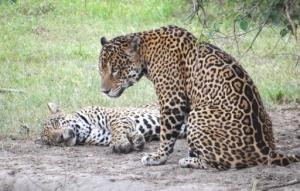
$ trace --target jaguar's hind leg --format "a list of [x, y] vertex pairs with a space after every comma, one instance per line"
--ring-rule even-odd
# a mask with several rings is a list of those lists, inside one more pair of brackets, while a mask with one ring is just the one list
[[[183, 159], [179, 162], [181, 167], [186, 167], [201, 168], [205, 169], [209, 166], [222, 170], [235, 167], [239, 168], [256, 165], [262, 160], [259, 152], [254, 148], [255, 141], [252, 137], [252, 135], [244, 135], [242, 128], [233, 121], [226, 121], [226, 124], [222, 119], [222, 115], [226, 116], [226, 113], [221, 110], [216, 110], [214, 111], [210, 110], [208, 111], [191, 111], [188, 120], [188, 142], [190, 149], [194, 155]], [[204, 114], [211, 114], [208, 116], [204, 116]]]
[[185, 168], [195, 168], [208, 169], [209, 167], [209, 165], [205, 162], [207, 161], [202, 160], [199, 156], [190, 149], [189, 150], [188, 157], [184, 158], [182, 158], [179, 162], [180, 167]]
[[227, 143], [226, 138], [222, 138], [218, 136], [215, 129], [206, 127], [202, 127], [196, 130], [190, 129], [188, 136], [188, 141], [190, 149], [189, 156], [180, 160], [179, 165], [184, 168], [184, 167], [208, 169], [210, 167], [216, 168], [220, 170], [228, 169], [232, 167], [232, 163], [234, 159], [228, 149], [226, 143]]

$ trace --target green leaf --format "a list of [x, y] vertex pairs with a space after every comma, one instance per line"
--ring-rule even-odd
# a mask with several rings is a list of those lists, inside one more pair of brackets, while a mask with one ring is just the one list
[[210, 43], [210, 38], [209, 40], [208, 36], [202, 34], [201, 33], [200, 38], [197, 39], [196, 44], [196, 45], [203, 41]]
[[244, 3], [243, 3], [237, 8], [240, 10], [242, 10], [244, 7]]
[[279, 1], [281, 0], [274, 0], [273, 4], [276, 5], [281, 2]]
[[284, 25], [288, 25], [289, 23], [289, 21], [288, 20], [284, 20], [283, 23]]
[[214, 24], [213, 26], [213, 30], [216, 32], [220, 32], [220, 30], [218, 26], [216, 25], [218, 24]]
[[248, 26], [248, 22], [246, 20], [242, 20], [239, 24], [241, 29], [245, 31], [247, 30]]
[[236, 18], [239, 23], [242, 21], [242, 16], [241, 15], [237, 15], [237, 17]]
[[227, 7], [231, 7], [235, 1], [233, 0], [228, 0], [227, 3]]
[[286, 36], [289, 32], [290, 31], [284, 28], [280, 31], [280, 36], [282, 37]]
[[235, 12], [231, 14], [228, 14], [227, 18], [230, 19], [236, 19], [239, 14], [239, 11]]
[[291, 25], [288, 25], [287, 27], [289, 31], [291, 31], [294, 36], [294, 32], [293, 29]]
[[17, 2], [17, 0], [9, 0], [8, 2], [9, 4], [13, 4]]

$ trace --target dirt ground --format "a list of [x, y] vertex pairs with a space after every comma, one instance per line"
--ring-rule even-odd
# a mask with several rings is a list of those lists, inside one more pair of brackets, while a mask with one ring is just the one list
[[[99, 190], [103, 191], [108, 190], [173, 190], [228, 190], [232, 191], [237, 190], [300, 190], [300, 163], [294, 163], [286, 167], [272, 166], [261, 166], [238, 170], [233, 169], [224, 171], [192, 169], [183, 169], [178, 166], [178, 160], [187, 155], [187, 145], [186, 140], [178, 140], [173, 153], [165, 165], [159, 166], [143, 166], [140, 160], [143, 154], [142, 152], [133, 152], [129, 154], [117, 154], [111, 153], [107, 147], [88, 146], [64, 147], [50, 147], [45, 145], [35, 144], [33, 140], [12, 140], [4, 143], [0, 143], [0, 190], [8, 191], [13, 190], [23, 191], [30, 190], [49, 190], [53, 191], [68, 190]], [[272, 110], [268, 112], [272, 116], [276, 142], [278, 150], [284, 153], [300, 153], [300, 108], [291, 110]], [[152, 142], [146, 145], [143, 152], [154, 152], [158, 148], [159, 142]]]

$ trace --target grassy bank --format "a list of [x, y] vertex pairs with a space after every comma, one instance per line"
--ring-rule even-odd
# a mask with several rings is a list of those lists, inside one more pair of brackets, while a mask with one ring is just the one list
[[[12, 4], [2, 1], [0, 8], [0, 88], [9, 88], [26, 91], [24, 94], [10, 93], [0, 93], [0, 139], [19, 134], [20, 126], [25, 124], [34, 135], [41, 130], [41, 123], [48, 114], [47, 102], [57, 102], [66, 112], [71, 112], [88, 105], [123, 106], [140, 104], [155, 101], [156, 99], [152, 84], [144, 79], [139, 83], [127, 90], [121, 98], [114, 100], [110, 100], [102, 95], [100, 91], [100, 79], [97, 69], [98, 58], [100, 47], [99, 38], [104, 36], [109, 39], [118, 35], [139, 31], [147, 30], [170, 24], [178, 25], [188, 29], [196, 35], [200, 35], [200, 27], [196, 23], [188, 25], [182, 18], [183, 13], [187, 10], [189, 1], [177, 0], [172, 1], [150, 0], [146, 1], [134, 0], [128, 1], [123, 0], [119, 1], [111, 0], [80, 1], [76, 0], [70, 1], [33, 1], [25, 0]], [[289, 42], [283, 51], [278, 51], [286, 44], [284, 38], [279, 44], [274, 53], [284, 55], [268, 55], [277, 40], [270, 37], [270, 31], [263, 31], [262, 35], [254, 45], [253, 49], [241, 61], [256, 83], [268, 108], [275, 107], [279, 104], [286, 103], [298, 104], [300, 100], [300, 67], [293, 67], [295, 58], [283, 54], [287, 53], [295, 53], [295, 45]], [[234, 47], [234, 41], [219, 39], [216, 44], [237, 58], [241, 56]], [[252, 40], [251, 36], [243, 39], [242, 51], [246, 49]]]

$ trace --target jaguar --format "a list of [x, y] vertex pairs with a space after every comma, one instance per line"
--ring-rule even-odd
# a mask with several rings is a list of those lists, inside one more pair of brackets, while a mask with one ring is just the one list
[[[123, 153], [127, 153], [133, 150], [142, 150], [146, 142], [149, 142], [155, 140], [159, 140], [160, 128], [160, 122], [159, 107], [157, 103], [148, 104], [135, 107], [114, 107], [92, 106], [83, 108], [73, 114], [64, 114], [57, 104], [51, 102], [47, 104], [51, 115], [43, 122], [43, 129], [41, 133], [41, 139], [45, 144], [54, 145], [70, 146], [79, 145], [90, 145], [109, 146], [112, 152]], [[186, 138], [187, 134], [186, 128], [183, 124], [182, 129], [180, 134], [180, 138]]]
[[300, 161], [300, 155], [281, 154], [275, 151], [275, 145], [271, 119], [265, 109], [258, 90], [250, 76], [236, 59], [224, 51], [214, 45], [204, 41], [198, 42], [196, 37], [190, 32], [183, 28], [176, 26], [165, 26], [157, 29], [118, 36], [110, 40], [103, 37], [99, 40], [102, 46], [99, 57], [99, 71], [101, 78], [101, 92], [111, 98], [118, 98], [129, 87], [136, 83], [144, 76], [153, 82], [160, 107], [161, 123], [160, 144], [157, 152], [147, 154], [140, 159], [144, 165], [158, 165], [165, 164], [172, 151], [177, 139], [182, 125], [187, 118], [186, 124], [188, 131], [187, 139], [189, 147], [188, 156], [178, 161], [181, 167], [202, 168], [216, 168], [220, 170], [231, 168], [242, 168], [266, 164], [274, 164], [283, 166]]

